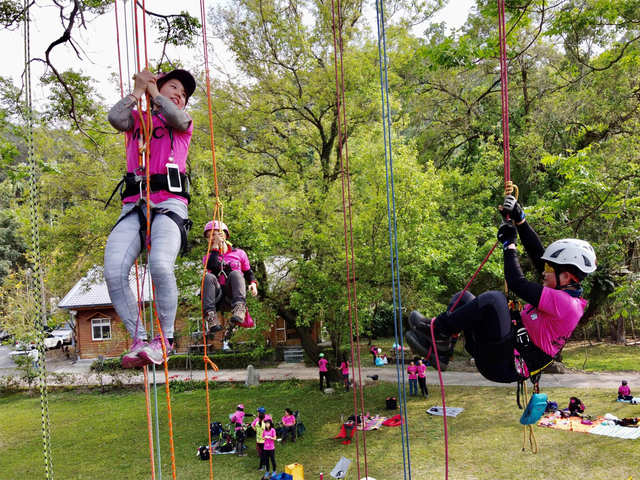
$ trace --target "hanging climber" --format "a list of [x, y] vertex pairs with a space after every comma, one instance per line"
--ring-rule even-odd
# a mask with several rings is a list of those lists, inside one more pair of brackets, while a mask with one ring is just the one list
[[[466, 291], [453, 312], [448, 312], [461, 293], [454, 295], [447, 311], [430, 320], [414, 310], [409, 317], [410, 329], [407, 333], [407, 340], [413, 351], [424, 356], [436, 354], [447, 364], [451, 355], [451, 335], [464, 331], [465, 349], [472, 355], [481, 374], [492, 382], [509, 383], [538, 374], [561, 350], [578, 324], [586, 306], [581, 281], [596, 270], [596, 254], [588, 242], [576, 239], [563, 239], [555, 241], [545, 249], [536, 233], [526, 220], [524, 211], [513, 196], [507, 195], [500, 210], [505, 220], [498, 229], [498, 239], [504, 249], [504, 273], [509, 290], [528, 303], [521, 312], [510, 311], [505, 294], [497, 291], [486, 292], [476, 297]], [[543, 275], [542, 285], [527, 281], [520, 267], [516, 245], [518, 234], [537, 271]], [[433, 345], [430, 327], [434, 321], [435, 346]], [[525, 369], [516, 367], [516, 355], [520, 356], [517, 364]]]
[[[113, 305], [133, 339], [130, 351], [124, 355], [122, 363], [125, 369], [152, 363], [161, 364], [164, 359], [160, 334], [147, 343], [147, 332], [141, 327], [136, 297], [130, 287], [129, 276], [132, 265], [146, 243], [147, 190], [149, 190], [151, 213], [150, 249], [148, 253], [148, 264], [155, 291], [156, 307], [168, 351], [172, 347], [178, 294], [173, 265], [180, 250], [185, 245], [190, 222], [188, 217], [189, 185], [184, 171], [193, 128], [192, 118], [185, 112], [185, 107], [196, 86], [193, 76], [185, 70], [177, 69], [157, 76], [145, 69], [134, 76], [134, 90], [111, 108], [108, 118], [112, 126], [126, 135], [127, 172], [119, 186], [123, 205], [120, 215], [107, 240], [104, 257], [104, 276]], [[147, 140], [141, 129], [140, 113], [136, 109], [137, 102], [146, 92], [152, 98], [152, 122]], [[145, 141], [150, 141], [150, 156], [149, 160], [150, 186], [146, 182], [145, 166], [141, 153], [145, 148]]]
[[228, 240], [230, 236], [228, 227], [223, 223], [216, 220], [207, 223], [204, 230], [204, 235], [207, 241], [211, 240], [211, 253], [203, 258], [206, 269], [202, 299], [203, 303], [203, 313], [208, 325], [208, 334], [212, 335], [223, 329], [216, 311], [231, 311], [231, 316], [224, 340], [223, 349], [228, 349], [228, 342], [238, 326], [246, 328], [251, 328], [255, 324], [248, 311], [246, 303], [246, 294], [247, 288], [254, 298], [257, 294], [257, 282], [246, 253], [243, 249], [233, 247]]

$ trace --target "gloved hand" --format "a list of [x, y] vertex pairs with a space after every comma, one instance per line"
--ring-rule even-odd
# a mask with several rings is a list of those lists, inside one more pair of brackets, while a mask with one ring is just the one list
[[506, 219], [507, 216], [512, 220], [517, 223], [522, 222], [525, 218], [525, 214], [522, 208], [513, 195], [507, 195], [504, 199], [503, 205], [501, 206], [500, 211], [501, 215]]
[[510, 222], [503, 222], [499, 227], [497, 236], [498, 240], [502, 245], [505, 250], [509, 244], [515, 244], [517, 239], [517, 230], [515, 226]]

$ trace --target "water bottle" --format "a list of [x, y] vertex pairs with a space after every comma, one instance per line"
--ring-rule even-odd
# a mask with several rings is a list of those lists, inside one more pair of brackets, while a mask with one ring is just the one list
[[320, 476], [320, 480], [323, 480], [323, 474], [321, 471]]

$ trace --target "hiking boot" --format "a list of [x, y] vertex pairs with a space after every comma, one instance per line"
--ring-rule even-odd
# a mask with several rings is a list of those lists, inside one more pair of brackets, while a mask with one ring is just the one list
[[123, 356], [122, 361], [122, 367], [126, 369], [139, 367], [147, 364], [147, 361], [139, 357], [139, 355], [143, 348], [149, 344], [143, 339], [135, 338], [130, 350]]
[[246, 304], [241, 302], [233, 305], [232, 310], [232, 315], [230, 321], [234, 324], [239, 324], [243, 323], [247, 312]]
[[422, 356], [432, 364], [435, 365], [435, 357], [432, 356], [436, 351], [441, 362], [448, 364], [451, 356], [452, 346], [452, 340], [451, 336], [441, 331], [437, 327], [437, 318], [434, 326], [435, 346], [432, 341], [431, 330], [431, 325], [432, 319], [427, 319], [418, 312], [414, 311], [409, 318], [409, 323], [414, 327], [406, 333], [406, 339], [413, 352]]
[[223, 328], [218, 317], [217, 312], [215, 310], [207, 312], [207, 320], [208, 330], [207, 335], [212, 336]]
[[[163, 363], [164, 359], [163, 351], [162, 346], [162, 340], [159, 335], [146, 345], [140, 352], [139, 357], [148, 361], [148, 363], [153, 363], [159, 365]], [[168, 353], [170, 349], [168, 342], [164, 344]]]

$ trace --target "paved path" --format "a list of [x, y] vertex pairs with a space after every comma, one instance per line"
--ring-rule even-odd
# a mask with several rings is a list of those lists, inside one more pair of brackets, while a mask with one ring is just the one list
[[[543, 374], [540, 386], [547, 387], [594, 388], [617, 389], [622, 379], [628, 380], [632, 388], [640, 389], [640, 372], [602, 373], [587, 373]], [[110, 383], [113, 379], [108, 375], [104, 375], [101, 380], [98, 376], [89, 372], [91, 360], [81, 360], [73, 364], [66, 362], [49, 362], [47, 366], [49, 371], [59, 375], [59, 382], [52, 378], [50, 384], [96, 385], [102, 383]], [[294, 378], [305, 380], [316, 380], [318, 376], [316, 368], [293, 364], [282, 363], [277, 366], [258, 369], [261, 381], [284, 380]], [[514, 384], [501, 384], [488, 381], [477, 372], [443, 372], [444, 385], [474, 386], [513, 387]], [[366, 382], [372, 382], [366, 376], [379, 375], [379, 381], [396, 382], [396, 366], [385, 367], [363, 367], [362, 378]], [[246, 378], [246, 369], [229, 369], [216, 372], [209, 371], [209, 378], [221, 382], [244, 382]], [[195, 380], [204, 380], [204, 371], [173, 371], [169, 371], [171, 380], [185, 380], [191, 378]], [[142, 375], [119, 375], [116, 379], [126, 384], [140, 384], [144, 381]], [[438, 378], [434, 369], [428, 369], [427, 384], [438, 384]], [[164, 383], [164, 371], [159, 367], [156, 381]], [[0, 376], [15, 374], [12, 369], [0, 368]]]

